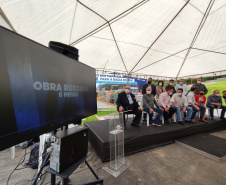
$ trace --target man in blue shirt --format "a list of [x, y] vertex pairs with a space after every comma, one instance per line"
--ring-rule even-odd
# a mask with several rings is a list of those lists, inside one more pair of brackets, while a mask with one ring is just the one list
[[180, 88], [184, 89], [183, 90], [183, 95], [185, 95], [185, 97], [188, 93], [188, 88], [186, 84], [184, 84], [184, 79], [180, 79], [179, 82], [180, 83], [176, 85], [175, 89], [176, 91]]
[[197, 112], [200, 111], [200, 117], [199, 121], [205, 122], [209, 122], [204, 119], [205, 114], [205, 110], [206, 110], [204, 106], [198, 106], [198, 104], [195, 100], [195, 95], [196, 87], [194, 86], [192, 86], [190, 91], [187, 96], [188, 106], [189, 108], [190, 106], [193, 110], [193, 112], [191, 118], [191, 123], [195, 123], [198, 122], [194, 119]]
[[224, 117], [226, 109], [226, 106], [223, 106], [222, 103], [222, 98], [221, 98], [219, 90], [215, 90], [212, 95], [209, 95], [207, 99], [207, 107], [210, 108], [210, 116], [212, 120], [213, 118], [213, 114], [214, 108], [221, 109], [222, 109], [220, 119], [226, 120], [225, 119], [225, 117]]

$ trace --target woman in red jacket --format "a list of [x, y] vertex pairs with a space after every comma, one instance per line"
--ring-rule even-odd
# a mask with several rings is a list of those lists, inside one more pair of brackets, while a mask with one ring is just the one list
[[[203, 106], [201, 107], [205, 106], [206, 101], [206, 97], [204, 95], [204, 91], [199, 91], [201, 92], [197, 95], [195, 95], [195, 100], [198, 105], [198, 107]], [[206, 118], [206, 114], [204, 117], [204, 121]]]

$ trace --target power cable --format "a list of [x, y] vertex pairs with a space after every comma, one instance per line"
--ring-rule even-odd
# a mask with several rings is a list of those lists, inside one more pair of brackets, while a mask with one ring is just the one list
[[[6, 184], [8, 185], [9, 184], [9, 181], [12, 175], [16, 169], [24, 162], [25, 158], [28, 153], [26, 153], [26, 150], [27, 148], [25, 148], [25, 154], [21, 158], [16, 166], [10, 174], [7, 180]], [[22, 159], [23, 159], [23, 160]], [[21, 161], [22, 160], [22, 161]]]

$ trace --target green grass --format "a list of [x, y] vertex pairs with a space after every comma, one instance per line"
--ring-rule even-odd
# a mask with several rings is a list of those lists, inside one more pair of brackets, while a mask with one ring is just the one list
[[97, 121], [98, 120], [96, 116], [97, 115], [98, 116], [102, 116], [113, 113], [116, 113], [118, 111], [100, 111], [96, 114], [86, 118], [83, 120], [82, 121], [82, 126], [84, 126], [84, 122], [93, 121]]
[[[209, 95], [213, 94], [214, 90], [219, 90], [220, 92], [221, 97], [222, 95], [222, 93], [225, 89], [226, 91], [226, 81], [222, 81], [214, 83], [207, 85], [206, 86], [207, 90], [208, 88], [208, 93], [204, 96], [206, 96], [207, 99]], [[189, 89], [190, 91], [190, 88]]]
[[[206, 96], [207, 99], [209, 95], [213, 94], [214, 90], [219, 90], [220, 92], [221, 97], [223, 96], [222, 93], [225, 89], [226, 91], [226, 81], [222, 81], [214, 83], [207, 85], [206, 86], [207, 90], [208, 88], [208, 93], [204, 96]], [[223, 99], [222, 97], [222, 104], [225, 105], [226, 105]]]
[[110, 111], [113, 109], [115, 109], [116, 111], [117, 107], [114, 108], [101, 108], [101, 110]]
[[[222, 91], [226, 90], [226, 81], [220, 81], [222, 82], [217, 82], [212, 84], [206, 85], [207, 89], [208, 89], [208, 93], [206, 95], [207, 98], [209, 95], [213, 94], [214, 89], [215, 90], [219, 90], [220, 92], [221, 97], [222, 95]], [[89, 117], [85, 118], [86, 119], [82, 121], [82, 125], [84, 126], [84, 122], [92, 121], [96, 121], [98, 120], [96, 116], [96, 115], [98, 116], [102, 116], [113, 113], [116, 113], [117, 111], [99, 111], [98, 113]], [[105, 109], [107, 110], [107, 108]]]
[[219, 90], [220, 92], [221, 97], [222, 95], [222, 91], [226, 90], [226, 81], [219, 81], [221, 82], [217, 82], [212, 84], [206, 85], [207, 90], [208, 88], [208, 93], [206, 94], [206, 98], [207, 97], [212, 94], [213, 94], [214, 90]]
[[100, 111], [95, 115], [100, 116], [102, 116], [113, 113], [117, 113], [119, 111]]

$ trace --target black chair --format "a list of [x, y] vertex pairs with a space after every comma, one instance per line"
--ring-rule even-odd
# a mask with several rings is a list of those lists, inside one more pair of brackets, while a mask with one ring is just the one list
[[[133, 118], [134, 118], [134, 114], [130, 112], [132, 110], [126, 110], [128, 111], [119, 112], [119, 117], [121, 113], [122, 115], [123, 113], [123, 117], [124, 129], [126, 128], [126, 123], [128, 120], [128, 116], [129, 114], [133, 114]], [[127, 119], [125, 119], [125, 115], [127, 115]]]

